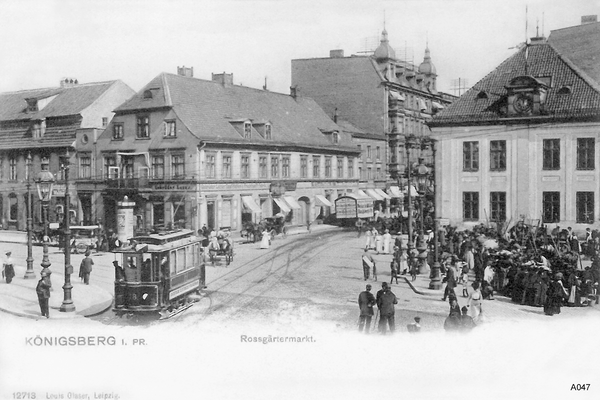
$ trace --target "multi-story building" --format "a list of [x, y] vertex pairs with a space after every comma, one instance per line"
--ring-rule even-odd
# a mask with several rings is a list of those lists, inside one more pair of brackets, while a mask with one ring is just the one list
[[[344, 125], [345, 120], [361, 132], [353, 135], [362, 152], [361, 159], [363, 187], [373, 186], [384, 190], [404, 175], [406, 168], [404, 138], [410, 134], [422, 137], [430, 134], [427, 123], [435, 113], [449, 103], [453, 97], [437, 91], [437, 71], [431, 60], [430, 51], [426, 47], [424, 61], [418, 66], [397, 58], [394, 49], [389, 45], [387, 30], [383, 30], [380, 46], [370, 55], [353, 55], [345, 58], [343, 50], [332, 50], [329, 58], [292, 59], [292, 85], [300, 94], [313, 98], [327, 114], [336, 116], [338, 123]], [[416, 162], [419, 157], [424, 157], [429, 164], [432, 160], [430, 152], [412, 151], [411, 162]], [[367, 180], [369, 168], [378, 179], [374, 183]], [[395, 190], [389, 193], [399, 193]]]
[[600, 56], [600, 23], [593, 23], [552, 31], [548, 39], [536, 37], [487, 75], [457, 100], [433, 118], [431, 126], [438, 143], [436, 176], [439, 177], [437, 194], [438, 216], [449, 219], [451, 224], [465, 228], [480, 223], [495, 223], [512, 224], [521, 219], [566, 227], [581, 231], [588, 227], [598, 227], [600, 186], [599, 150], [600, 126], [600, 72], [597, 61]]
[[143, 230], [158, 226], [179, 226], [197, 230], [205, 224], [212, 228], [240, 230], [244, 221], [256, 221], [282, 212], [291, 224], [303, 225], [323, 215], [337, 197], [358, 188], [358, 149], [352, 145], [350, 136], [331, 120], [313, 100], [292, 94], [287, 95], [235, 85], [232, 74], [213, 74], [212, 80], [195, 79], [189, 68], [178, 68], [178, 75], [163, 73], [152, 80], [138, 93], [115, 110], [115, 116], [93, 147], [90, 142], [86, 150], [93, 154], [96, 148], [95, 170], [99, 172], [96, 181], [90, 182], [102, 199], [104, 221], [109, 228], [115, 225], [114, 217], [117, 205], [125, 196], [136, 204], [134, 211], [137, 229]]
[[[71, 223], [90, 223], [95, 221], [93, 191], [80, 190], [74, 179], [70, 187], [71, 197], [69, 208], [65, 204], [65, 169], [60, 169], [68, 157], [72, 161], [70, 177], [80, 174], [92, 176], [91, 159], [79, 155], [79, 163], [75, 163], [75, 154], [80, 146], [91, 145], [112, 118], [114, 109], [135, 92], [121, 81], [115, 81], [81, 84], [75, 79], [66, 78], [61, 80], [59, 87], [0, 93], [0, 212], [2, 229], [26, 230], [27, 210], [27, 181], [29, 177], [33, 206], [32, 218], [36, 224], [42, 222], [41, 209], [34, 181], [40, 170], [47, 170], [55, 174], [57, 180], [49, 209], [50, 222], [60, 222], [69, 212]], [[28, 172], [26, 164], [30, 155], [31, 168]]]

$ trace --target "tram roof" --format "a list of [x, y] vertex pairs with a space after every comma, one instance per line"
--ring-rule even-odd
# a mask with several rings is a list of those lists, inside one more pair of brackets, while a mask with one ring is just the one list
[[[183, 239], [188, 238], [192, 239], [194, 235], [194, 231], [187, 229], [180, 229], [182, 230], [169, 231], [147, 234], [149, 235], [137, 236], [130, 238], [137, 244], [136, 248], [139, 248], [139, 245], [147, 244], [150, 245], [163, 245], [177, 241]], [[125, 251], [130, 251], [135, 249], [129, 247], [125, 247], [118, 250]]]

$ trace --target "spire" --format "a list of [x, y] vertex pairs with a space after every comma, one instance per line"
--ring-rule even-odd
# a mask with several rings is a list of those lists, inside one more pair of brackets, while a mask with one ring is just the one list
[[419, 65], [419, 73], [422, 73], [428, 75], [437, 75], [435, 66], [433, 64], [431, 60], [430, 51], [428, 45], [428, 41], [427, 39], [425, 53], [423, 62]]
[[389, 44], [388, 35], [387, 31], [384, 26], [381, 39], [380, 44], [374, 53], [374, 57], [378, 60], [384, 61], [388, 59], [395, 59], [395, 52], [393, 48]]

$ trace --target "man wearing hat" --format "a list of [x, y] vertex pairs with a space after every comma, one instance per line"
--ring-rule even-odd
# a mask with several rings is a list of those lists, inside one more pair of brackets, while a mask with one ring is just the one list
[[37, 294], [42, 316], [49, 318], [49, 306], [48, 304], [50, 296], [50, 292], [51, 284], [48, 272], [42, 270], [40, 279], [37, 284], [36, 289]]
[[14, 276], [15, 276], [14, 267], [14, 262], [11, 256], [12, 253], [9, 251], [7, 252], [6, 253], [6, 259], [3, 264], [3, 276], [6, 280], [6, 283], [9, 284], [11, 283]]
[[386, 330], [386, 324], [389, 325], [390, 334], [395, 332], [395, 309], [394, 305], [398, 303], [397, 299], [394, 293], [392, 293], [387, 283], [388, 282], [382, 282], [382, 289], [377, 292], [376, 302], [380, 313], [379, 329], [380, 333], [384, 334]]
[[115, 280], [120, 282], [124, 280], [125, 275], [123, 267], [118, 264], [120, 263], [116, 260], [115, 260], [112, 262], [115, 268]]
[[362, 332], [364, 327], [366, 326], [365, 333], [369, 334], [371, 320], [374, 313], [373, 311], [373, 307], [376, 303], [375, 298], [371, 292], [372, 285], [368, 284], [366, 286], [366, 290], [360, 293], [358, 299], [358, 303], [360, 311], [359, 322], [359, 332]]
[[90, 251], [88, 250], [85, 254], [85, 258], [81, 261], [80, 268], [80, 276], [82, 276], [84, 281], [84, 284], [89, 285], [89, 277], [92, 270], [92, 266], [94, 263], [92, 259], [90, 257]]

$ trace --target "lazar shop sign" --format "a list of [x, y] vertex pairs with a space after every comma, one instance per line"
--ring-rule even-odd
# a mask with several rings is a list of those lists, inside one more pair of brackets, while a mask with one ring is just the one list
[[369, 198], [356, 198], [348, 196], [340, 196], [335, 201], [336, 218], [368, 218], [373, 216], [373, 200]]

